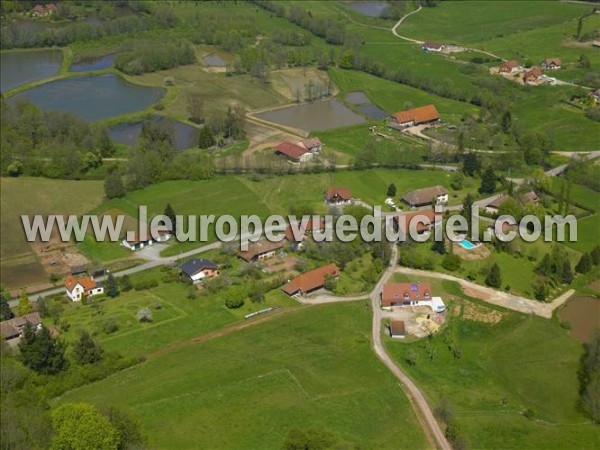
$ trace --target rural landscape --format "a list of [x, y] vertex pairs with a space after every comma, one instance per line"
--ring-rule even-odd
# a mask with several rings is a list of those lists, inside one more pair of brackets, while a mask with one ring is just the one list
[[[600, 449], [600, 3], [593, 1], [509, 0], [268, 1], [7, 0], [0, 2], [0, 316], [1, 346], [0, 447], [4, 449], [445, 449]], [[121, 224], [114, 239], [101, 239], [94, 228], [68, 234], [85, 223], [85, 216]], [[249, 215], [264, 223], [265, 236], [236, 225]], [[345, 240], [338, 230], [347, 221], [358, 223], [358, 238]], [[29, 238], [34, 216], [57, 225]], [[211, 216], [213, 224], [190, 239], [195, 221]], [[460, 218], [466, 224], [455, 239], [446, 231]], [[225, 240], [219, 226], [222, 217], [232, 217]], [[369, 239], [380, 230], [387, 239]], [[279, 228], [270, 219], [281, 216]], [[276, 229], [280, 239], [267, 238]]]

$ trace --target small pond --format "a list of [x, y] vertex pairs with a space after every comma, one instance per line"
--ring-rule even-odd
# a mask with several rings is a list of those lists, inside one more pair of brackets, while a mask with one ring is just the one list
[[581, 342], [590, 342], [595, 332], [600, 331], [600, 299], [589, 296], [579, 296], [569, 300], [559, 313], [559, 317], [562, 322], [569, 322], [571, 326], [571, 335]]
[[262, 113], [256, 115], [258, 118], [280, 124], [309, 131], [314, 131], [325, 130], [343, 127], [360, 124], [366, 121], [364, 117], [354, 112], [336, 99], [324, 101], [292, 106]]
[[353, 10], [364, 14], [369, 16], [376, 17], [380, 17], [383, 11], [387, 5], [387, 2], [371, 1], [348, 1], [343, 3], [347, 7]]
[[357, 107], [358, 111], [372, 118], [377, 120], [384, 119], [390, 115], [385, 111], [375, 105], [371, 104], [365, 104]]
[[62, 52], [59, 50], [38, 50], [30, 51], [4, 52], [0, 54], [0, 91], [3, 92], [21, 85], [52, 76], [57, 74], [60, 68], [62, 61]]
[[[152, 116], [152, 120], [165, 120], [170, 122], [173, 126], [175, 137], [175, 150], [178, 151], [197, 147], [198, 144], [199, 130], [191, 125], [172, 119], [159, 116]], [[109, 134], [114, 142], [130, 146], [135, 145], [141, 133], [143, 122], [138, 120], [137, 122], [123, 123], [109, 127]]]
[[206, 65], [213, 67], [226, 67], [228, 63], [227, 61], [217, 54], [215, 52], [204, 57], [203, 60]]
[[27, 98], [44, 110], [68, 111], [87, 121], [95, 121], [146, 109], [161, 98], [164, 94], [164, 89], [135, 85], [114, 74], [105, 74], [96, 76], [81, 76], [64, 79], [42, 85], [17, 94], [12, 98]]
[[72, 72], [81, 72], [106, 69], [114, 66], [114, 54], [110, 54], [102, 56], [83, 58], [76, 63], [72, 64], [69, 70]]

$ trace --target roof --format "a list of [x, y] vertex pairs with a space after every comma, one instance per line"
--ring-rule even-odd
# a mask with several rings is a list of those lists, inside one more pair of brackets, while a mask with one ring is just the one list
[[504, 62], [500, 67], [500, 69], [506, 69], [511, 70], [519, 66], [519, 62], [516, 60], [511, 60]]
[[436, 120], [440, 118], [439, 114], [437, 110], [433, 104], [420, 107], [403, 111], [398, 112], [392, 115], [400, 124], [409, 122], [420, 123]]
[[403, 195], [402, 200], [410, 205], [421, 205], [428, 204], [432, 203], [432, 199], [437, 197], [441, 195], [447, 195], [448, 191], [443, 187], [439, 185], [435, 186], [411, 191]]
[[429, 225], [422, 222], [423, 216], [427, 218], [432, 225], [442, 217], [441, 213], [437, 214], [433, 209], [425, 209], [403, 214], [401, 214], [393, 217], [393, 220], [397, 223], [399, 228], [404, 234], [409, 234], [410, 226], [414, 222], [417, 232], [422, 232], [429, 229]]
[[252, 260], [256, 257], [262, 254], [268, 253], [279, 249], [284, 246], [284, 241], [274, 242], [264, 239], [254, 243], [250, 243], [247, 250], [241, 251], [238, 254], [238, 256], [248, 262]]
[[77, 284], [81, 285], [85, 290], [89, 290], [94, 289], [98, 286], [94, 279], [88, 276], [86, 277], [77, 278], [72, 275], [68, 275], [64, 281], [65, 286], [70, 293], [77, 285]]
[[536, 79], [542, 76], [543, 72], [539, 68], [535, 67], [525, 73], [524, 76], [525, 79], [534, 78]]
[[426, 42], [423, 44], [423, 48], [432, 49], [441, 49], [443, 46], [443, 44], [436, 43], [432, 42]]
[[41, 320], [39, 315], [36, 311], [25, 315], [8, 320], [0, 322], [0, 332], [2, 339], [4, 339], [18, 336], [20, 333], [22, 328], [28, 323], [34, 326], [41, 324]]
[[313, 221], [312, 218], [309, 218], [306, 224], [305, 233], [301, 233], [301, 222], [298, 222], [296, 226], [298, 231], [301, 235], [297, 241], [295, 238], [294, 233], [291, 225], [288, 225], [285, 231], [285, 236], [288, 241], [293, 242], [301, 242], [304, 238], [304, 234], [323, 230], [325, 226], [325, 220], [320, 217], [318, 221]]
[[390, 332], [392, 336], [405, 336], [406, 334], [405, 326], [405, 322], [401, 320], [392, 320], [390, 324]]
[[198, 258], [194, 258], [187, 261], [180, 266], [180, 268], [183, 272], [189, 276], [191, 276], [197, 273], [202, 270], [207, 269], [218, 269], [215, 263], [209, 260], [205, 259]]
[[496, 198], [486, 205], [486, 207], [497, 208], [502, 204], [507, 201], [510, 197], [510, 196], [506, 194], [503, 194], [496, 197]]
[[305, 139], [302, 142], [305, 148], [309, 150], [315, 147], [318, 147], [322, 145], [322, 143], [319, 138], [315, 137], [311, 138]]
[[286, 141], [279, 144], [275, 148], [278, 152], [293, 159], [299, 159], [303, 155], [307, 153], [306, 149], [297, 145]]
[[558, 58], [548, 58], [543, 60], [542, 64], [548, 65], [552, 65], [561, 66], [561, 60]]
[[152, 235], [155, 234], [162, 235], [166, 234], [170, 234], [171, 230], [165, 226], [159, 226], [150, 230], [147, 234], [147, 239], [141, 239], [139, 235], [135, 232], [133, 239], [125, 239], [131, 245], [135, 245], [142, 242], [147, 242], [152, 239]]
[[353, 197], [350, 189], [342, 187], [329, 187], [325, 193], [325, 197], [327, 201], [330, 201], [339, 198], [343, 200], [349, 200]]
[[419, 282], [415, 283], [388, 283], [384, 284], [382, 292], [382, 306], [391, 306], [392, 302], [408, 301], [431, 300], [432, 296], [431, 287], [429, 282]]
[[530, 191], [523, 194], [522, 195], [523, 199], [525, 203], [534, 203], [538, 201], [539, 199], [537, 195], [534, 191]]
[[306, 293], [322, 287], [324, 284], [327, 276], [331, 276], [335, 277], [339, 275], [339, 271], [335, 263], [332, 263], [325, 266], [304, 273], [298, 276], [283, 286], [282, 289], [287, 295], [293, 295], [299, 292]]

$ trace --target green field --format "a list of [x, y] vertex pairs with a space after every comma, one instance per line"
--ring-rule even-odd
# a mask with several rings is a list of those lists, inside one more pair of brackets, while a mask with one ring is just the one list
[[280, 448], [290, 429], [323, 429], [333, 432], [348, 446], [366, 448], [424, 448], [427, 444], [408, 401], [392, 376], [376, 359], [370, 348], [370, 312], [361, 302], [353, 304], [326, 305], [304, 309], [287, 316], [207, 342], [192, 345], [163, 355], [101, 381], [63, 395], [58, 402], [82, 401], [123, 406], [139, 417], [149, 437], [149, 446], [155, 448], [180, 448], [199, 447], [222, 448]]
[[[578, 409], [578, 389], [577, 372], [581, 346], [574, 340], [556, 322], [504, 310], [496, 310], [503, 315], [499, 323], [484, 323], [471, 315], [466, 319], [466, 308], [474, 308], [481, 318], [495, 311], [482, 303], [466, 301], [451, 304], [450, 323], [429, 341], [393, 342], [388, 338], [387, 349], [424, 391], [433, 408], [446, 399], [454, 413], [454, 420], [461, 429], [471, 448], [501, 449], [592, 448], [597, 444], [598, 431]], [[448, 349], [450, 342], [459, 347], [461, 355], [457, 360]], [[408, 353], [413, 351], [417, 358], [414, 367], [406, 363]], [[535, 416], [528, 420], [522, 413], [529, 408]], [[452, 283], [444, 282], [449, 291], [453, 291]], [[435, 355], [432, 361], [428, 356], [431, 351]]]

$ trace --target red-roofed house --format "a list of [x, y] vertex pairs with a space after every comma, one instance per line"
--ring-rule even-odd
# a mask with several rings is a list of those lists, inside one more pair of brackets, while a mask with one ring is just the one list
[[335, 278], [339, 276], [339, 271], [336, 264], [332, 263], [325, 266], [303, 273], [287, 283], [281, 288], [287, 295], [305, 295], [324, 286], [326, 278], [331, 277]]
[[503, 64], [499, 66], [499, 72], [502, 73], [512, 73], [519, 69], [520, 66], [518, 61], [514, 60], [510, 60], [503, 63]]
[[422, 45], [422, 49], [428, 51], [433, 51], [438, 52], [442, 51], [445, 47], [445, 46], [446, 45], [432, 42], [426, 42]]
[[440, 118], [439, 113], [433, 104], [394, 113], [391, 117], [392, 121], [403, 127], [407, 127], [424, 124], [429, 124], [437, 122]]
[[50, 15], [51, 15], [55, 12], [56, 6], [55, 4], [51, 3], [50, 4], [44, 5], [39, 4], [34, 6], [31, 11], [31, 15], [35, 17], [44, 17]]
[[77, 278], [69, 274], [64, 281], [66, 292], [69, 297], [72, 301], [81, 301], [83, 296], [90, 297], [96, 295], [104, 294], [104, 287], [98, 283], [91, 277], [85, 277]]
[[284, 156], [290, 160], [294, 162], [306, 162], [313, 157], [313, 153], [305, 148], [295, 144], [286, 141], [279, 144], [275, 147], [275, 153]]
[[440, 297], [433, 297], [430, 282], [402, 283], [397, 283], [391, 282], [384, 284], [381, 294], [381, 303], [382, 309], [390, 310], [397, 306], [429, 306], [435, 312], [441, 312], [445, 309], [445, 305]]
[[315, 137], [311, 138], [305, 139], [302, 142], [302, 144], [306, 149], [312, 153], [319, 153], [322, 149], [323, 144], [322, 143], [319, 138]]
[[433, 209], [422, 209], [424, 210], [419, 210], [408, 213], [400, 214], [393, 217], [394, 225], [397, 231], [399, 231], [404, 238], [410, 237], [410, 230], [413, 226], [417, 233], [422, 234], [431, 230], [435, 225], [441, 223], [442, 214], [436, 214]]
[[[288, 241], [292, 243], [298, 243], [302, 242], [307, 234], [311, 234], [316, 231], [323, 231], [325, 227], [325, 221], [323, 218], [319, 218], [317, 221], [313, 221], [312, 218], [309, 218], [306, 223], [306, 227], [303, 233], [302, 230], [302, 225], [301, 221], [298, 221], [295, 226], [289, 225], [288, 226], [285, 231], [285, 236]], [[297, 232], [297, 237], [294, 233], [294, 227]]]
[[539, 82], [543, 75], [543, 74], [540, 68], [534, 67], [528, 71], [524, 74], [523, 79], [524, 83], [535, 83]]
[[544, 69], [556, 70], [561, 68], [561, 60], [558, 58], [546, 58], [548, 59], [544, 59], [541, 63], [541, 67]]
[[324, 194], [325, 200], [327, 204], [333, 206], [337, 206], [352, 203], [352, 194], [350, 189], [342, 187], [330, 187]]

